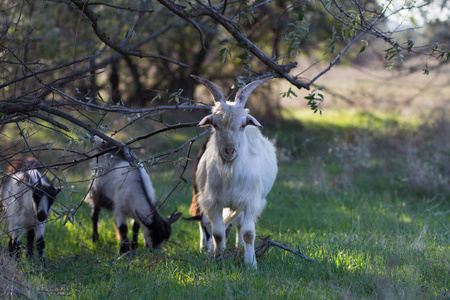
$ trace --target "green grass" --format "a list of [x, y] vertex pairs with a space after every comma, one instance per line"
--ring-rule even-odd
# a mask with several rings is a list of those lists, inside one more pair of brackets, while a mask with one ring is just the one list
[[[17, 266], [23, 277], [34, 286], [33, 298], [106, 299], [224, 299], [363, 299], [448, 299], [450, 295], [450, 199], [445, 190], [419, 191], [408, 186], [407, 162], [395, 143], [385, 142], [396, 132], [395, 138], [400, 145], [421, 123], [393, 119], [385, 115], [378, 115], [375, 122], [368, 121], [366, 112], [337, 112], [335, 116], [319, 119], [310, 112], [290, 111], [291, 120], [272, 128], [265, 128], [264, 133], [276, 140], [279, 157], [279, 174], [257, 228], [257, 235], [265, 236], [296, 249], [314, 259], [316, 263], [309, 263], [281, 249], [271, 248], [258, 262], [258, 270], [247, 270], [240, 255], [217, 261], [198, 251], [198, 225], [181, 220], [174, 224], [172, 237], [164, 252], [153, 253], [143, 249], [142, 238], [138, 252], [119, 257], [111, 212], [102, 211], [99, 231], [101, 240], [94, 246], [91, 241], [90, 209], [84, 204], [80, 207], [72, 224], [61, 219], [49, 222], [46, 228], [47, 269], [43, 270], [38, 262], [21, 261]], [[160, 202], [169, 193], [180, 171], [176, 165], [159, 165], [152, 168], [152, 178]], [[192, 193], [189, 183], [174, 193], [161, 210], [165, 216], [177, 208], [187, 217]], [[65, 191], [59, 199], [67, 207], [75, 207], [83, 196], [88, 183], [77, 183], [78, 193]], [[157, 146], [164, 149], [183, 141], [188, 135], [180, 131], [173, 140], [169, 138]], [[0, 237], [2, 251], [6, 251], [6, 236]], [[62, 203], [57, 203], [54, 208], [61, 211]], [[234, 241], [234, 230], [229, 245]]]

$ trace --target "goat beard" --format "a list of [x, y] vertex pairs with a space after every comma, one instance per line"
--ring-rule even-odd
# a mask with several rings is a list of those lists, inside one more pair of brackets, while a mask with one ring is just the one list
[[227, 161], [222, 159], [221, 162], [222, 162], [221, 164], [220, 173], [221, 177], [227, 180], [229, 180], [233, 175], [233, 161]]

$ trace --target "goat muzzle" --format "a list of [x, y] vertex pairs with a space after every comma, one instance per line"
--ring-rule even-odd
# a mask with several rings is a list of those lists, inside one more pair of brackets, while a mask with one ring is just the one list
[[235, 159], [238, 153], [235, 147], [230, 145], [227, 145], [222, 149], [221, 154], [222, 158], [227, 161], [231, 161]]
[[46, 220], [47, 216], [47, 214], [43, 211], [39, 211], [37, 215], [37, 218], [39, 222], [44, 222]]

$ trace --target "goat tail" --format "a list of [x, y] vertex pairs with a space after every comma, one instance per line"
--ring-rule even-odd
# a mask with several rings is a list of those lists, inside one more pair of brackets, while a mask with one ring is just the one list
[[154, 205], [156, 202], [154, 189], [149, 175], [148, 174], [145, 170], [144, 167], [140, 167], [138, 168], [141, 179], [145, 193], [151, 205]]
[[223, 211], [223, 222], [225, 226], [226, 226], [234, 221], [239, 215], [240, 214], [236, 211], [232, 210], [229, 208], [224, 208]]

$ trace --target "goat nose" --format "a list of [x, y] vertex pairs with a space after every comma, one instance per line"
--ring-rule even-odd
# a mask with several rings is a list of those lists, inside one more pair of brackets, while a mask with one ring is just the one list
[[37, 218], [39, 222], [42, 222], [46, 220], [47, 216], [47, 215], [44, 211], [40, 211], [37, 215]]
[[225, 148], [225, 152], [228, 156], [232, 157], [235, 152], [235, 151], [234, 147], [230, 146], [228, 146]]

